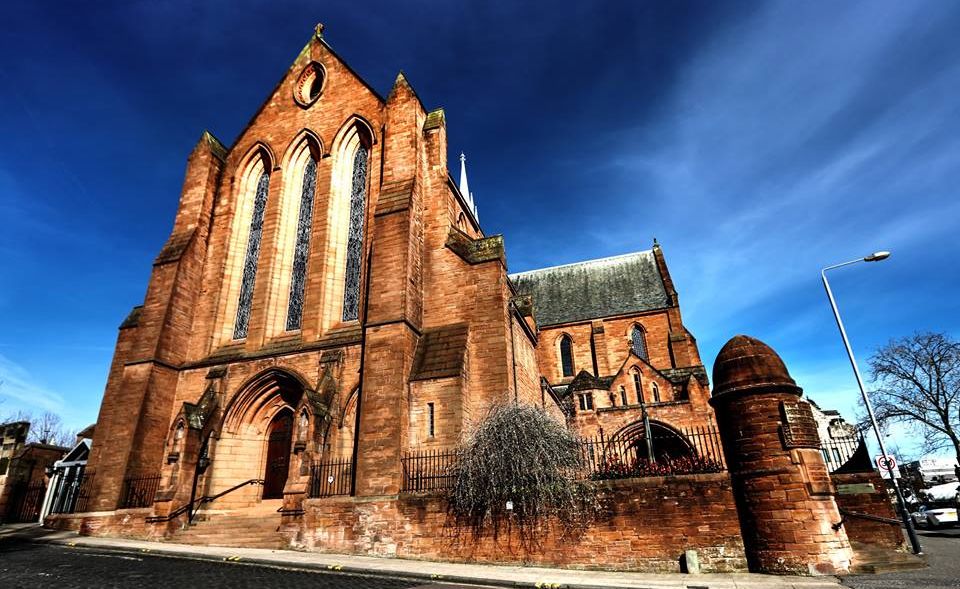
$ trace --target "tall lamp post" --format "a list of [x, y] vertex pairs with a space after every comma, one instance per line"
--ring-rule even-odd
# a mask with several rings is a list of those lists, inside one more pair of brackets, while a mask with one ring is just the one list
[[[890, 252], [884, 251], [879, 251], [865, 257], [826, 267], [821, 270], [821, 276], [829, 300], [858, 385], [874, 431], [882, 456], [886, 457], [887, 453], [882, 435], [874, 414], [873, 408], [866, 390], [835, 300], [826, 276], [826, 271], [861, 262], [873, 262], [885, 260], [890, 256]], [[902, 520], [906, 528], [914, 554], [922, 554], [922, 549], [893, 470], [889, 471], [890, 480], [895, 491]]]

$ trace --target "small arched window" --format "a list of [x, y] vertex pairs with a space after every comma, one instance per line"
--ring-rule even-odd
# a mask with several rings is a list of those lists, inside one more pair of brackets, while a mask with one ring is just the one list
[[561, 364], [562, 372], [562, 376], [567, 377], [573, 376], [574, 370], [572, 343], [572, 338], [568, 335], [564, 334], [561, 338], [559, 343]]
[[619, 392], [622, 406], [627, 406], [628, 402], [626, 390], [624, 386], [620, 386], [619, 388]]
[[645, 334], [643, 328], [636, 324], [631, 331], [631, 350], [636, 356], [645, 360], [648, 360], [648, 354], [645, 339]]
[[652, 395], [654, 403], [658, 403], [661, 401], [659, 388], [656, 382], [651, 383]]
[[633, 368], [632, 376], [637, 397], [637, 402], [641, 404], [644, 403], [644, 399], [641, 376], [639, 370]]

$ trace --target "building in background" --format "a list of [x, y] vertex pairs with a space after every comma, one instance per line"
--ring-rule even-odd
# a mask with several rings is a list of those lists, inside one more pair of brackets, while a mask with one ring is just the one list
[[50, 444], [26, 442], [30, 427], [30, 422], [21, 421], [0, 425], [0, 431], [3, 435], [3, 445], [0, 454], [0, 522], [16, 522], [39, 521], [40, 510], [47, 483], [46, 469], [63, 456], [67, 448]]
[[957, 460], [953, 458], [933, 456], [927, 456], [900, 466], [904, 477], [909, 479], [919, 489], [957, 481]]

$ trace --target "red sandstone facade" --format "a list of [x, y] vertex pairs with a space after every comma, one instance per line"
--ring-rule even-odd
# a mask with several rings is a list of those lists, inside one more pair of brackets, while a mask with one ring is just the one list
[[[444, 111], [427, 109], [401, 73], [386, 98], [379, 96], [316, 34], [232, 146], [228, 148], [205, 132], [188, 159], [185, 182], [171, 236], [156, 259], [143, 305], [135, 308], [120, 329], [88, 465], [91, 513], [55, 518], [57, 525], [83, 526], [81, 531], [189, 540], [182, 516], [148, 524], [147, 518], [167, 515], [194, 498], [234, 489], [201, 512], [201, 518], [228, 512], [268, 531], [278, 546], [420, 558], [531, 562], [671, 571], [685, 549], [698, 549], [705, 570], [743, 570], [749, 557], [758, 570], [797, 570], [798, 566], [771, 566], [767, 554], [791, 553], [792, 544], [760, 549], [741, 539], [745, 512], [764, 530], [777, 530], [776, 504], [753, 497], [753, 488], [723, 473], [604, 483], [614, 511], [575, 542], [550, 539], [534, 554], [488, 539], [466, 546], [448, 542], [440, 497], [402, 494], [404, 452], [454, 447], [491, 405], [515, 402], [539, 405], [587, 438], [642, 440], [644, 410], [657, 431], [675, 435], [716, 424], [708, 381], [694, 338], [683, 324], [677, 296], [660, 245], [647, 252], [508, 276], [503, 238], [482, 233], [470, 195], [462, 194], [449, 175]], [[819, 453], [796, 454], [822, 493], [809, 499], [803, 490], [768, 491], [828, 526], [838, 519]], [[817, 558], [814, 572], [843, 570], [850, 553], [844, 536], [821, 538], [812, 532], [790, 541]], [[726, 462], [762, 467], [768, 460], [796, 464], [776, 439], [758, 430], [757, 451], [780, 448], [773, 457], [741, 456], [726, 438]], [[339, 490], [334, 497], [310, 498], [311, 464], [336, 465], [325, 483]], [[152, 483], [158, 488], [143, 505], [130, 499]], [[763, 400], [764, 419], [774, 419], [776, 400]]]

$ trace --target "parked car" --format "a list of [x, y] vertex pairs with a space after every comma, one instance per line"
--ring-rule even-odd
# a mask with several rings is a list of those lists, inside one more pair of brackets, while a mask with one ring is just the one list
[[929, 527], [933, 528], [951, 525], [956, 525], [958, 522], [958, 511], [956, 506], [921, 506], [917, 511], [911, 514], [915, 524], [920, 527]]

